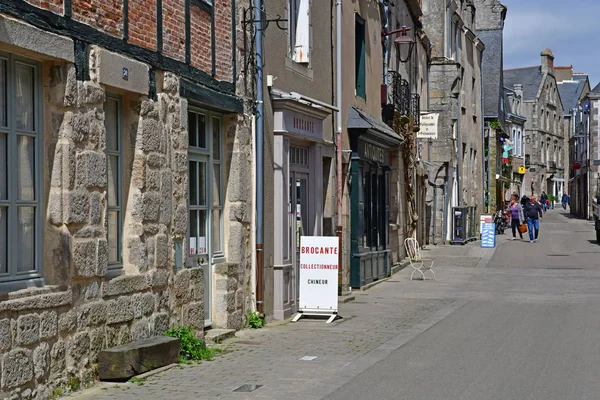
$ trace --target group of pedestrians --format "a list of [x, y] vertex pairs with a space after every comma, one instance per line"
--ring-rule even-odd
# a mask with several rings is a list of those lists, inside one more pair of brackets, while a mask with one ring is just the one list
[[[543, 214], [547, 212], [549, 203], [549, 199], [546, 193], [542, 191], [539, 202], [534, 195], [529, 197], [524, 195], [521, 199], [516, 192], [511, 195], [510, 203], [508, 209], [511, 221], [512, 236], [511, 240], [516, 240], [517, 232], [521, 240], [523, 239], [524, 228], [521, 227], [526, 224], [529, 236], [530, 243], [535, 243], [539, 242], [539, 235], [540, 223], [543, 219]], [[564, 192], [561, 199], [562, 208], [565, 210], [571, 198]]]
[[517, 232], [523, 241], [523, 233], [520, 227], [526, 223], [527, 225], [530, 241], [531, 243], [535, 243], [539, 242], [539, 224], [542, 220], [544, 211], [542, 205], [536, 200], [535, 196], [528, 197], [524, 196], [519, 200], [519, 194], [513, 194], [510, 201], [509, 210], [511, 221], [511, 227], [513, 236], [511, 240], [515, 240]]

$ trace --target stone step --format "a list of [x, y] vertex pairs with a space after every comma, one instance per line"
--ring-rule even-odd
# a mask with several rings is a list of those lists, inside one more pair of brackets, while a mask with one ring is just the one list
[[179, 362], [180, 344], [180, 339], [171, 337], [161, 336], [156, 336], [151, 338], [142, 340], [111, 348], [101, 351], [98, 356], [98, 365], [99, 379], [105, 381], [121, 381], [126, 380], [134, 376], [168, 365]]
[[210, 329], [205, 332], [205, 342], [220, 343], [226, 339], [234, 337], [236, 332], [234, 329]]

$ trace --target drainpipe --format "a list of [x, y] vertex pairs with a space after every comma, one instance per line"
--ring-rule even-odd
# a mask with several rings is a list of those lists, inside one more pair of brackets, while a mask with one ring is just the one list
[[387, 91], [388, 79], [388, 67], [389, 49], [388, 51], [389, 38], [387, 34], [389, 30], [388, 9], [387, 0], [380, 0], [380, 7], [382, 8], [383, 20], [384, 43], [383, 44], [384, 52], [383, 61], [383, 80]]
[[[481, 113], [480, 117], [481, 121], [481, 130], [482, 146], [481, 153], [482, 167], [485, 166], [485, 110], [484, 87], [483, 80], [484, 79], [480, 79], [481, 103]], [[486, 188], [485, 181], [485, 171], [483, 171], [482, 176], [482, 198], [481, 207], [482, 213], [485, 206], [485, 192]], [[481, 76], [483, 78], [483, 58], [481, 55], [479, 64], [480, 68]], [[488, 169], [489, 171], [489, 164]]]
[[[462, 150], [461, 127], [461, 94], [459, 93], [457, 98], [458, 102], [457, 113], [457, 166], [456, 170], [457, 174], [457, 206], [461, 206], [462, 193], [461, 184], [462, 157]], [[455, 44], [456, 51], [456, 55], [457, 59], [459, 58], [458, 45], [458, 39], [459, 35], [456, 35]], [[461, 79], [461, 86], [463, 83]]]
[[337, 224], [336, 231], [338, 238], [339, 247], [338, 256], [338, 294], [342, 295], [343, 281], [343, 230], [342, 207], [343, 201], [342, 197], [343, 191], [343, 170], [342, 165], [343, 161], [342, 154], [342, 148], [343, 144], [342, 137], [342, 47], [342, 0], [336, 0], [336, 83], [337, 111], [336, 142], [337, 152], [336, 156], [337, 178], [337, 186], [336, 190], [337, 200]]
[[256, 213], [257, 217], [256, 224], [256, 303], [259, 314], [264, 318], [263, 297], [263, 266], [264, 254], [263, 247], [264, 241], [263, 237], [264, 225], [263, 227], [264, 219], [263, 200], [264, 194], [264, 162], [263, 158], [264, 146], [264, 108], [263, 85], [262, 31], [262, 0], [255, 0], [254, 16], [255, 20], [256, 38], [256, 76], [257, 82], [256, 107], [256, 190], [257, 196]]

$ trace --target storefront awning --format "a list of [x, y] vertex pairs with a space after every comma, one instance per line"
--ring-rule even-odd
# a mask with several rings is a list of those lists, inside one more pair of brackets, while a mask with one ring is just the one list
[[351, 105], [349, 112], [348, 121], [348, 129], [350, 130], [357, 129], [366, 130], [373, 135], [378, 137], [386, 142], [388, 146], [400, 145], [405, 139], [382, 121], [359, 109]]
[[564, 182], [566, 181], [565, 178], [559, 178], [553, 177], [551, 180], [555, 182]]

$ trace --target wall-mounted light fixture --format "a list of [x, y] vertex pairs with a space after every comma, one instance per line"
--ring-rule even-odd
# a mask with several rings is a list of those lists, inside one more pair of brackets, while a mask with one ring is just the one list
[[[393, 30], [389, 32], [382, 33], [382, 40], [386, 37], [394, 34], [401, 33], [394, 41], [394, 45], [396, 49], [400, 62], [404, 63], [408, 61], [411, 57], [415, 42], [413, 38], [407, 35], [407, 32], [412, 29], [403, 25], [400, 29]], [[402, 56], [403, 52], [407, 52], [405, 57]]]

